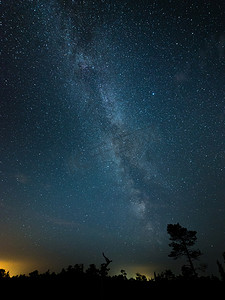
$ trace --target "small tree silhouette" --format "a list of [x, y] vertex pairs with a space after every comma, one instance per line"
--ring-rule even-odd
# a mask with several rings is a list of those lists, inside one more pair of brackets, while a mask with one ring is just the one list
[[182, 269], [183, 274], [190, 276], [191, 275], [197, 276], [197, 274], [192, 261], [198, 259], [200, 255], [202, 255], [201, 251], [199, 249], [195, 250], [190, 249], [195, 243], [197, 239], [196, 235], [197, 231], [186, 230], [188, 229], [183, 227], [178, 223], [176, 224], [168, 224], [167, 227], [167, 231], [170, 236], [170, 240], [173, 242], [168, 245], [173, 248], [171, 252], [168, 256], [173, 258], [176, 259], [185, 255], [188, 261], [188, 266], [183, 266]]
[[3, 279], [10, 278], [9, 274], [9, 270], [7, 273], [5, 270], [6, 269], [0, 269], [0, 279], [1, 279], [5, 278]]
[[144, 282], [142, 281], [146, 282], [147, 281], [147, 277], [145, 275], [138, 273], [136, 273], [136, 279], [137, 281], [141, 281]]
[[29, 274], [30, 278], [35, 279], [37, 279], [39, 275], [39, 274], [38, 270], [35, 270], [30, 273]]
[[103, 256], [106, 262], [101, 264], [100, 273], [102, 277], [106, 277], [107, 276], [110, 269], [109, 267], [108, 269], [108, 265], [113, 261], [111, 260], [107, 257], [106, 257], [104, 253], [102, 253]]
[[127, 274], [125, 270], [123, 269], [121, 269], [120, 273], [122, 274], [119, 276], [123, 277], [121, 278], [125, 280], [127, 279], [127, 276], [126, 278]]

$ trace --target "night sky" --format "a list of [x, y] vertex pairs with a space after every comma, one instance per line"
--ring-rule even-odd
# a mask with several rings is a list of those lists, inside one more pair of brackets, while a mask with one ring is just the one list
[[15, 1], [2, 1], [2, 18], [1, 27], [3, 33], [0, 114], [1, 119], [0, 132], [0, 191], [0, 268], [9, 269], [10, 273], [27, 273], [36, 269], [43, 271], [59, 271], [70, 264], [84, 263], [86, 269], [91, 262], [97, 265], [103, 262], [102, 251], [112, 260], [111, 274], [125, 269], [131, 277], [136, 271], [151, 276], [154, 271], [158, 272], [169, 268], [178, 273], [184, 260], [173, 261], [169, 256], [169, 238], [166, 229], [168, 223], [179, 223], [189, 229], [197, 231], [198, 246], [204, 254], [201, 258], [201, 263], [208, 263], [208, 273], [217, 275], [216, 259], [223, 260], [221, 255], [225, 247], [225, 1], [186, 1], [166, 0], [162, 1], [96, 0], [33, 0]]

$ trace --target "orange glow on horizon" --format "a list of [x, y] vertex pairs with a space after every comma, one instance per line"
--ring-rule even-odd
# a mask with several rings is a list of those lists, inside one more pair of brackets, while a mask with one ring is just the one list
[[23, 274], [27, 273], [28, 269], [30, 269], [30, 263], [25, 261], [7, 260], [0, 260], [0, 269], [5, 269], [6, 272], [10, 271], [9, 272], [10, 277], [17, 275]]
[[[41, 273], [44, 272], [50, 268], [46, 267], [45, 263], [37, 263], [37, 261], [25, 260], [2, 259], [1, 261], [0, 259], [0, 269], [4, 269], [7, 273], [9, 270], [9, 273], [10, 277], [18, 275], [24, 274], [28, 275], [31, 271], [37, 270]], [[154, 271], [157, 271], [158, 269], [156, 265], [143, 265], [136, 264], [132, 265], [129, 265], [113, 268], [113, 266], [110, 272], [110, 275], [119, 275], [122, 268], [123, 270], [124, 268], [127, 274], [127, 278], [134, 278], [136, 277], [136, 273], [141, 273], [139, 274], [144, 275], [149, 279], [154, 278]], [[61, 268], [56, 268], [59, 269], [60, 272]], [[50, 270], [52, 270], [51, 267]]]

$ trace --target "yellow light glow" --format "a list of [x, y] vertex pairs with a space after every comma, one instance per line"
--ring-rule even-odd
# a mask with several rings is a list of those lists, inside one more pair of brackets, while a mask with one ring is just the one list
[[12, 276], [19, 275], [27, 272], [28, 263], [26, 262], [21, 261], [7, 260], [0, 260], [0, 269], [5, 269], [6, 272], [10, 271], [9, 272], [10, 277]]
[[126, 273], [127, 273], [127, 277], [129, 278], [133, 277], [134, 278], [136, 277], [136, 273], [139, 273], [146, 276], [148, 280], [149, 279], [154, 278], [154, 271], [158, 269], [157, 266], [153, 265], [148, 266], [144, 265], [134, 264], [135, 265], [130, 265], [124, 266], [124, 268], [117, 269], [113, 270], [115, 274], [119, 274], [121, 269], [125, 269]]

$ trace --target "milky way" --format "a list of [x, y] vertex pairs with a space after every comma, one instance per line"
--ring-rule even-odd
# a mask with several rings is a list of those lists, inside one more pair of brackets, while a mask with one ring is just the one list
[[[127, 214], [134, 218], [134, 224], [136, 218], [144, 220], [140, 229], [151, 229], [151, 235], [158, 213], [154, 209], [154, 216], [150, 216], [149, 210], [152, 205], [151, 200], [146, 191], [145, 185], [160, 185], [167, 189], [167, 183], [158, 169], [158, 163], [157, 159], [150, 161], [149, 157], [154, 154], [152, 150], [160, 140], [158, 135], [151, 124], [139, 125], [137, 119], [137, 124], [133, 124], [133, 115], [137, 113], [130, 111], [128, 106], [129, 100], [119, 93], [123, 86], [119, 88], [114, 79], [120, 75], [114, 70], [111, 57], [113, 53], [112, 44], [113, 32], [104, 27], [96, 22], [93, 27], [89, 29], [88, 37], [83, 37], [83, 32], [87, 30], [84, 23], [79, 20], [71, 7], [68, 13], [60, 15], [60, 22], [66, 29], [55, 27], [65, 41], [63, 51], [66, 58], [63, 62], [68, 70], [68, 76], [67, 81], [72, 89], [68, 101], [71, 101], [71, 106], [76, 101], [76, 109], [70, 108], [70, 114], [79, 114], [80, 124], [84, 136], [84, 143], [80, 144], [81, 152], [73, 156], [74, 172], [76, 168], [92, 169], [88, 164], [89, 160], [100, 163], [99, 168], [104, 170], [104, 177], [111, 176], [112, 180], [109, 189], [118, 195], [119, 199], [112, 199], [112, 205], [116, 207], [117, 223], [121, 223], [120, 219], [124, 217], [119, 211], [126, 210], [125, 215]], [[84, 14], [85, 7], [81, 7], [79, 14]], [[123, 208], [119, 198], [126, 200]], [[119, 225], [116, 230], [123, 231]]]

